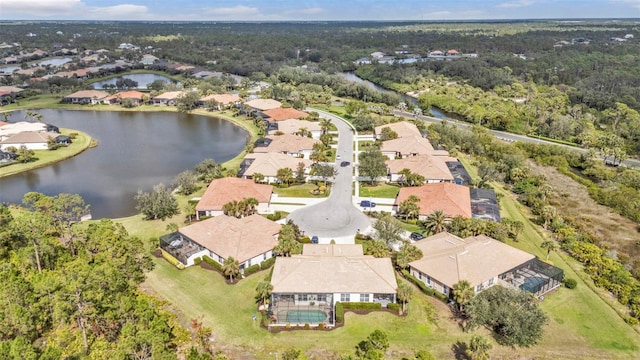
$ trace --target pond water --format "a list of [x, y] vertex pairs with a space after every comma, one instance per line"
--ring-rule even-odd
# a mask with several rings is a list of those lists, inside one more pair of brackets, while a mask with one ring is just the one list
[[140, 74], [130, 74], [101, 81], [93, 83], [92, 85], [94, 89], [103, 89], [103, 86], [107, 84], [111, 85], [115, 85], [118, 80], [125, 79], [129, 79], [137, 82], [140, 89], [146, 89], [148, 85], [157, 80], [168, 82], [175, 82], [168, 77], [160, 75], [148, 73], [149, 74], [142, 73]]
[[[117, 112], [95, 111], [39, 110], [44, 122], [65, 128], [77, 129], [88, 133], [99, 142], [99, 146], [88, 150], [73, 158], [41, 168], [0, 179], [0, 202], [20, 203], [25, 193], [32, 191], [40, 192], [52, 196], [61, 193], [79, 193], [90, 206], [94, 220], [104, 217], [115, 218], [136, 214], [134, 196], [138, 190], [149, 191], [155, 185], [161, 183], [168, 185], [177, 174], [188, 169], [207, 158], [211, 158], [218, 162], [224, 162], [234, 157], [242, 151], [245, 145], [246, 131], [230, 122], [220, 119], [196, 115], [167, 112]], [[9, 121], [23, 121], [23, 112], [15, 112], [9, 117]]]

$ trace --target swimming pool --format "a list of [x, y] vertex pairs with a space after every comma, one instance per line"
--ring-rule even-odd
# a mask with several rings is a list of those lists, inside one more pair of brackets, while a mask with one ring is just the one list
[[323, 322], [327, 319], [327, 315], [324, 311], [318, 310], [287, 310], [285, 318], [287, 323], [297, 323], [301, 324], [306, 323], [319, 323]]

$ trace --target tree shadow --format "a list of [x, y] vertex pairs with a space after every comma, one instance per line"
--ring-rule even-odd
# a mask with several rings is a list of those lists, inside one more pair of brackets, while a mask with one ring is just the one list
[[458, 341], [452, 345], [452, 351], [456, 360], [470, 360], [469, 356], [467, 354], [468, 346], [465, 342], [459, 341]]

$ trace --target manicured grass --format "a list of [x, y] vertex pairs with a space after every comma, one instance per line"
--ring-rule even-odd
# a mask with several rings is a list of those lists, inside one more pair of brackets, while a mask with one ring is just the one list
[[67, 136], [71, 133], [76, 133], [77, 135], [70, 145], [61, 147], [55, 150], [34, 150], [35, 155], [39, 160], [27, 163], [15, 163], [6, 166], [0, 167], [0, 178], [6, 176], [33, 169], [46, 166], [72, 157], [84, 151], [90, 147], [92, 139], [87, 133], [76, 130], [60, 128], [60, 133]]
[[359, 191], [360, 197], [374, 197], [395, 199], [399, 191], [400, 187], [395, 185], [391, 185], [386, 183], [379, 183], [373, 187], [368, 183], [360, 182], [360, 187]]
[[[273, 192], [278, 195], [282, 197], [300, 197], [319, 198], [323, 198], [329, 196], [329, 191], [325, 191], [325, 195], [312, 195], [310, 191], [317, 189], [318, 185], [311, 183], [303, 183], [305, 184], [294, 185], [284, 188], [274, 186]], [[327, 190], [330, 190], [330, 186], [329, 186]]]

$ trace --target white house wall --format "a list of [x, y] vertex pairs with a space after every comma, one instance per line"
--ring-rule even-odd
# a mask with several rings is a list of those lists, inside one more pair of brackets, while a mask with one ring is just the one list
[[7, 143], [5, 144], [1, 144], [0, 147], [3, 151], [10, 147], [16, 147], [14, 148], [19, 149], [23, 146], [30, 150], [48, 150], [48, 146], [47, 143], [26, 143], [22, 144], [12, 143]]

